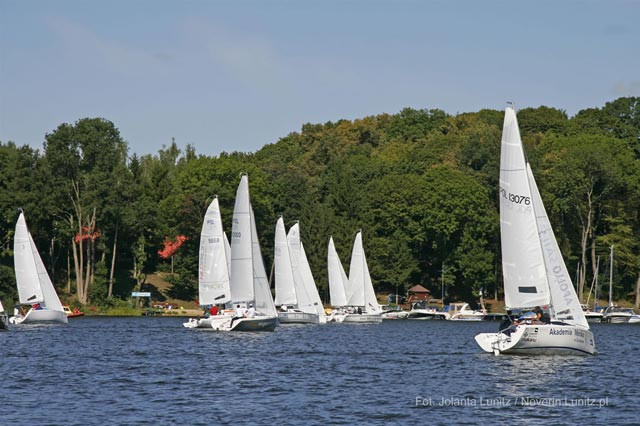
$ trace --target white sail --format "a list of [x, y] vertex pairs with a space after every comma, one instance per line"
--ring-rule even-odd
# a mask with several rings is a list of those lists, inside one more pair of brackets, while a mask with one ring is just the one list
[[349, 273], [349, 283], [352, 293], [350, 294], [348, 304], [352, 306], [365, 306], [365, 282], [364, 255], [361, 232], [358, 232], [354, 241], [351, 258]]
[[332, 237], [330, 237], [328, 248], [328, 256], [327, 260], [328, 268], [328, 276], [331, 304], [334, 307], [341, 307], [347, 305], [346, 286], [348, 283], [348, 279], [337, 253]]
[[308, 262], [301, 243], [299, 231], [299, 224], [297, 223], [292, 226], [287, 234], [287, 240], [290, 253], [293, 272], [296, 287], [297, 303], [297, 308], [304, 312], [315, 314], [320, 314], [318, 306], [322, 307], [317, 290]]
[[27, 304], [42, 303], [44, 300], [34, 256], [33, 250], [31, 246], [31, 238], [27, 228], [23, 213], [20, 213], [15, 229], [14, 242], [14, 265], [20, 304]]
[[552, 314], [555, 319], [571, 324], [589, 328], [588, 324], [573, 286], [544, 206], [529, 164], [527, 162], [527, 172], [531, 188], [533, 205], [536, 215], [541, 246], [542, 246], [551, 298]]
[[23, 213], [21, 213], [16, 224], [14, 243], [14, 263], [20, 303], [25, 304], [30, 304], [39, 303], [48, 309], [62, 312], [63, 308], [53, 285], [27, 227]]
[[31, 235], [29, 233], [29, 240], [35, 263], [39, 281], [43, 297], [43, 301], [41, 304], [48, 309], [56, 311], [63, 312], [63, 308], [56, 291], [39, 254]]
[[364, 268], [364, 291], [365, 311], [368, 313], [382, 313], [382, 310], [377, 300], [370, 275], [367, 262], [366, 260], [366, 256], [363, 249], [362, 253]]
[[216, 196], [209, 206], [204, 218], [200, 239], [199, 264], [199, 303], [203, 305], [222, 304], [230, 301], [229, 271], [225, 243], [226, 238], [223, 233], [222, 223], [219, 206], [218, 198]]
[[253, 282], [254, 278], [252, 248], [251, 218], [248, 179], [247, 175], [243, 175], [237, 190], [233, 215], [231, 245], [230, 293], [232, 302], [246, 302], [254, 300], [254, 289]]
[[0, 313], [4, 312], [4, 308], [1, 301], [0, 302]]
[[231, 269], [231, 249], [229, 241], [226, 232], [223, 232], [225, 255], [227, 262], [227, 271], [228, 269], [230, 275]]
[[303, 277], [303, 281], [316, 313], [322, 317], [326, 316], [322, 302], [316, 285], [313, 277], [302, 241], [300, 244], [300, 267]]
[[275, 233], [274, 262], [275, 288], [275, 303], [277, 306], [286, 305], [296, 306], [297, 302], [292, 264], [284, 223], [281, 216], [277, 221]]
[[531, 196], [531, 191], [527, 175], [525, 158], [515, 113], [512, 108], [506, 108], [501, 146], [500, 175], [500, 218], [503, 272], [506, 308], [523, 308], [547, 305], [550, 301], [544, 260], [538, 234], [538, 229]]
[[268, 278], [265, 270], [261, 252], [253, 210], [250, 205], [251, 240], [253, 271], [253, 285], [255, 309], [258, 313], [268, 316], [277, 316], [276, 308], [274, 302], [271, 292]]

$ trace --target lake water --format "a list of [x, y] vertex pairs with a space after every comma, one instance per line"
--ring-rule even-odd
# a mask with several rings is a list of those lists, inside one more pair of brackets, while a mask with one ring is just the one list
[[147, 423], [189, 425], [244, 424], [427, 424], [578, 424], [640, 424], [640, 370], [638, 364], [640, 325], [593, 325], [598, 357], [557, 357], [495, 356], [482, 352], [473, 339], [476, 333], [497, 330], [498, 322], [458, 323], [443, 321], [389, 321], [379, 324], [285, 325], [270, 333], [224, 333], [185, 329], [180, 318], [85, 318], [71, 319], [68, 325], [16, 326], [0, 336], [3, 352], [0, 374], [5, 385], [1, 403], [0, 423], [4, 425], [38, 424], [49, 425], [126, 425]]

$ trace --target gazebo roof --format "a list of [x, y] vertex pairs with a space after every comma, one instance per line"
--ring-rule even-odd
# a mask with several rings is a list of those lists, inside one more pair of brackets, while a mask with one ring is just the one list
[[410, 293], [430, 293], [430, 291], [424, 287], [418, 284], [412, 287], [407, 291]]

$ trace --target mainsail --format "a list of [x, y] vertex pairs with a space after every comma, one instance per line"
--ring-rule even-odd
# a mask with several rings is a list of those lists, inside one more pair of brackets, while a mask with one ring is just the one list
[[332, 237], [330, 237], [328, 248], [328, 256], [327, 260], [328, 268], [328, 276], [331, 304], [334, 307], [341, 307], [347, 305], [346, 287], [348, 284], [348, 279], [337, 253]]
[[230, 293], [232, 302], [248, 302], [254, 299], [253, 283], [254, 277], [254, 266], [252, 252], [252, 231], [248, 179], [247, 175], [243, 175], [237, 190], [233, 215], [231, 245]]
[[506, 308], [525, 308], [550, 304], [550, 298], [543, 255], [538, 234], [538, 227], [533, 205], [531, 190], [527, 174], [525, 158], [515, 113], [512, 108], [506, 108], [501, 147], [500, 174], [500, 218], [503, 272]]
[[277, 221], [275, 233], [274, 256], [275, 292], [275, 303], [277, 306], [286, 305], [296, 305], [297, 301], [293, 271], [291, 258], [284, 223], [281, 216]]
[[199, 301], [201, 305], [223, 304], [230, 300], [229, 276], [227, 253], [226, 255], [226, 237], [223, 232], [222, 224], [218, 199], [216, 196], [209, 206], [205, 215], [202, 227], [200, 242], [199, 261]]

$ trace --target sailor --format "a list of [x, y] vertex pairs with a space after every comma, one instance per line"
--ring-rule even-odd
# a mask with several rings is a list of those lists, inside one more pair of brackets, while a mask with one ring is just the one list
[[256, 314], [255, 308], [254, 307], [252, 303], [251, 305], [250, 303], [249, 308], [245, 316], [249, 318], [254, 318]]
[[550, 319], [549, 315], [544, 312], [540, 306], [535, 307], [536, 318], [536, 322], [543, 324], [550, 324]]
[[244, 317], [246, 312], [246, 308], [239, 304], [237, 304], [236, 307], [235, 318], [240, 318]]

